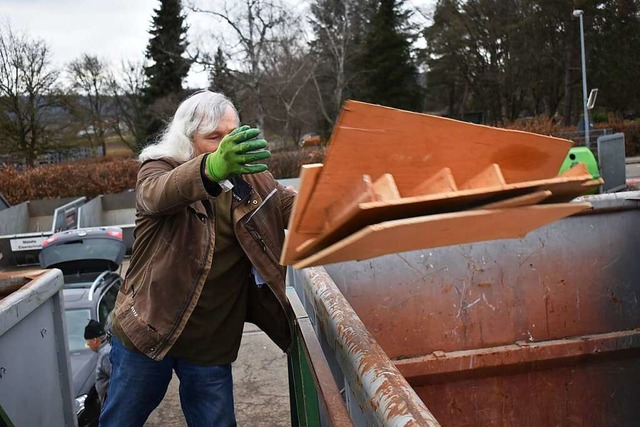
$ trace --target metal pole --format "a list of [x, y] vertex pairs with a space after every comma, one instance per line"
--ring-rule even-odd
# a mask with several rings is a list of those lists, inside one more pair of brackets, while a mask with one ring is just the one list
[[590, 122], [588, 114], [587, 101], [587, 89], [586, 66], [585, 50], [584, 31], [583, 18], [584, 14], [582, 10], [579, 11], [574, 11], [574, 17], [577, 12], [579, 12], [578, 14], [580, 25], [581, 52], [582, 72], [582, 79], [583, 101], [583, 112], [585, 132], [585, 143], [588, 148], [590, 148]]

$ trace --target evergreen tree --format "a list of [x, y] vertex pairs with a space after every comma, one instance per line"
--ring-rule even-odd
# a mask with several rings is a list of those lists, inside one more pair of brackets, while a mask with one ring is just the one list
[[233, 99], [236, 91], [231, 71], [228, 67], [226, 60], [220, 47], [219, 46], [213, 60], [213, 65], [210, 71], [209, 78], [209, 85], [211, 90], [223, 93], [229, 98]]
[[640, 50], [637, 46], [640, 42], [640, 2], [632, 0], [606, 0], [601, 7], [590, 13], [591, 19], [586, 14], [590, 11], [585, 10], [585, 27], [592, 18], [595, 26], [590, 32], [588, 27], [585, 31], [585, 44], [592, 54], [587, 56], [588, 88], [599, 88], [597, 107], [605, 106], [610, 110], [618, 115], [623, 117], [626, 113], [640, 111], [640, 85], [628, 83], [640, 81]]
[[427, 111], [441, 110], [449, 116], [463, 116], [469, 95], [469, 77], [467, 32], [461, 18], [461, 13], [458, 0], [439, 0], [436, 5], [433, 17], [433, 23], [423, 31], [427, 44], [424, 54], [426, 55], [425, 61], [428, 66], [426, 102]]
[[149, 32], [151, 36], [146, 52], [146, 56], [150, 61], [150, 65], [144, 68], [147, 79], [147, 85], [144, 90], [144, 103], [146, 108], [147, 122], [147, 141], [161, 130], [164, 120], [171, 116], [180, 101], [184, 96], [182, 83], [188, 73], [191, 63], [189, 59], [183, 57], [188, 45], [186, 38], [187, 29], [180, 0], [161, 0], [159, 9], [155, 9], [151, 28]]
[[371, 0], [364, 1], [356, 0], [317, 0], [311, 7], [312, 17], [310, 21], [314, 32], [314, 38], [310, 45], [312, 53], [315, 58], [314, 82], [316, 87], [322, 113], [322, 118], [319, 128], [325, 137], [329, 135], [344, 100], [358, 93], [358, 59], [361, 55], [362, 45], [364, 37], [364, 29], [371, 16]]
[[408, 21], [410, 17], [410, 12], [403, 10], [403, 0], [379, 0], [363, 44], [363, 50], [360, 65], [362, 72], [361, 87], [358, 98], [364, 101], [399, 108], [417, 111], [421, 110], [422, 99], [420, 87], [417, 80], [417, 68], [411, 56], [412, 36], [409, 31]]

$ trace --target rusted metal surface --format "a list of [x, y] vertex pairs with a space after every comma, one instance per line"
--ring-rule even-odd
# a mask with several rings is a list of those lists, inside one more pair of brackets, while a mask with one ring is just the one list
[[577, 201], [589, 201], [593, 207], [592, 213], [602, 213], [607, 211], [611, 212], [627, 210], [640, 209], [640, 192], [636, 191], [627, 191], [614, 193], [584, 196], [574, 199]]
[[640, 390], [640, 331], [627, 331], [536, 343], [520, 342], [514, 345], [447, 353], [441, 352], [418, 358], [397, 361], [396, 365], [443, 425], [454, 426], [549, 426], [565, 425], [586, 426], [633, 426], [640, 420], [640, 408], [636, 399]]
[[637, 399], [640, 389], [637, 357], [627, 359], [611, 360], [604, 363], [581, 363], [525, 372], [459, 380], [427, 385], [414, 386], [415, 391], [428, 405], [443, 426], [460, 427], [496, 427], [500, 426], [525, 427], [553, 427], [557, 426], [584, 427], [636, 427], [640, 418], [640, 406]]
[[327, 271], [377, 341], [392, 359], [426, 355], [438, 351], [459, 351], [513, 344], [517, 341], [543, 341], [633, 329], [640, 325], [640, 264], [637, 260], [640, 248], [640, 209], [567, 218], [529, 234], [525, 239], [496, 241], [396, 254], [361, 262], [352, 262], [326, 266]]
[[604, 361], [614, 358], [640, 357], [640, 331], [633, 330], [580, 337], [568, 339], [529, 343], [525, 341], [506, 346], [453, 352], [435, 352], [431, 355], [395, 361], [396, 366], [412, 386], [437, 383], [459, 379], [495, 375], [543, 369], [562, 365], [573, 366], [581, 362]]
[[640, 357], [638, 331], [640, 324], [640, 225], [639, 191], [622, 194], [600, 195], [593, 198], [594, 210], [588, 214], [567, 218], [532, 232], [525, 239], [503, 240], [401, 253], [360, 262], [351, 262], [326, 266], [326, 271], [387, 355], [392, 358], [438, 421], [447, 426], [617, 426], [636, 425], [640, 419], [640, 407], [633, 396], [640, 394]]
[[318, 396], [319, 404], [321, 405], [322, 413], [328, 425], [346, 427], [353, 426], [340, 392], [330, 369], [306, 312], [294, 291], [287, 290], [287, 295], [292, 305], [296, 318], [296, 326], [304, 344], [305, 356], [307, 357], [314, 379]]
[[313, 306], [314, 316], [337, 360], [345, 379], [366, 419], [365, 423], [369, 426], [438, 426], [439, 424], [414, 391], [373, 338], [323, 268], [312, 268], [294, 272], [296, 279], [300, 281], [306, 296]]

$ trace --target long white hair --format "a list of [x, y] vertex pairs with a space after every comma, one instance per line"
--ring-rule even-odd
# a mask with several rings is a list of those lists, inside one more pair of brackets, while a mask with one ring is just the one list
[[181, 103], [177, 109], [171, 121], [155, 143], [144, 148], [139, 155], [139, 160], [143, 162], [150, 159], [157, 159], [163, 157], [170, 157], [180, 162], [188, 161], [194, 157], [193, 137], [197, 135], [205, 135], [215, 130], [225, 113], [227, 108], [231, 108], [237, 115], [237, 111], [231, 101], [223, 94], [206, 90], [202, 90], [195, 93]]

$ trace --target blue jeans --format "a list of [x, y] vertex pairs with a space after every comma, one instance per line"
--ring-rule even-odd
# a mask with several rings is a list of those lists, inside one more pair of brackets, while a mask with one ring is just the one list
[[112, 370], [106, 401], [100, 417], [100, 427], [142, 427], [151, 413], [161, 402], [169, 385], [174, 369], [180, 381], [179, 390], [181, 405], [187, 423], [189, 427], [212, 426], [236, 426], [234, 409], [231, 364], [216, 366], [204, 366], [191, 363], [179, 358], [166, 357], [160, 361], [155, 361], [142, 353], [125, 348], [117, 338], [112, 337], [112, 347], [110, 355]]

